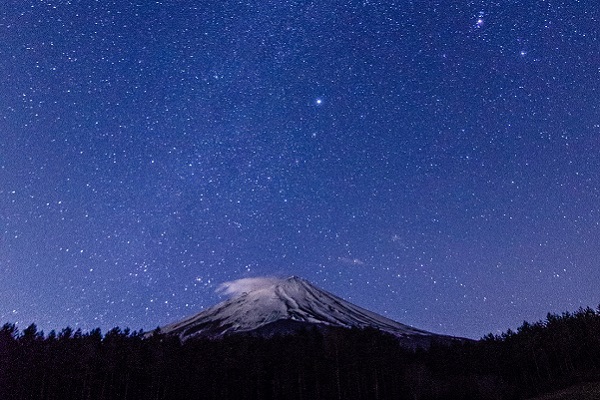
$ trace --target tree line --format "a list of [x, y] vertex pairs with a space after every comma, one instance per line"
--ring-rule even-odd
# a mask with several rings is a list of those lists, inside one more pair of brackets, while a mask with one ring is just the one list
[[489, 335], [478, 341], [450, 345], [434, 344], [428, 349], [411, 350], [404, 347], [393, 337], [375, 330], [311, 329], [287, 335], [268, 338], [245, 335], [234, 335], [219, 339], [195, 339], [181, 343], [178, 338], [161, 334], [146, 335], [142, 332], [115, 328], [103, 334], [97, 329], [87, 332], [66, 328], [46, 335], [33, 324], [21, 331], [13, 324], [5, 324], [0, 330], [0, 399], [60, 400], [77, 399], [101, 400], [254, 399], [411, 399], [520, 399], [586, 381], [600, 381], [600, 310], [585, 308], [574, 313], [548, 314], [547, 319], [532, 324], [525, 322], [516, 330], [497, 335]]

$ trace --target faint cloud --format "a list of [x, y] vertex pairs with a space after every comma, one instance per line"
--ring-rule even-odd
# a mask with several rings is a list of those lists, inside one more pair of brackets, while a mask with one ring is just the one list
[[345, 264], [362, 266], [365, 265], [365, 262], [357, 258], [342, 257], [338, 257], [338, 261], [339, 261]]
[[395, 234], [391, 236], [391, 241], [402, 248], [406, 249], [410, 248], [409, 247], [405, 242], [402, 236], [398, 235], [399, 234]]
[[274, 277], [257, 277], [255, 278], [244, 278], [232, 281], [225, 282], [219, 285], [216, 291], [217, 293], [229, 296], [236, 296], [258, 290], [267, 288], [275, 285], [281, 281], [281, 279]]

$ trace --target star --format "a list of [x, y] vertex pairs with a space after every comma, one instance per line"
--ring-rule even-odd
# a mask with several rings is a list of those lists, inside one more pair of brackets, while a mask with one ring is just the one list
[[475, 24], [475, 28], [481, 28], [484, 24], [484, 12], [482, 11], [480, 11], [477, 16], [477, 19]]

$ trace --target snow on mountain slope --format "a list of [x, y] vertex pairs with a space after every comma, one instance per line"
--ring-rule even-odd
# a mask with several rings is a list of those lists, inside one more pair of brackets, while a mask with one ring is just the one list
[[292, 277], [285, 279], [258, 279], [259, 284], [250, 280], [226, 291], [235, 295], [231, 298], [184, 320], [160, 328], [163, 333], [177, 335], [183, 340], [197, 336], [206, 336], [213, 337], [233, 333], [252, 332], [276, 323], [289, 322], [298, 325], [311, 325], [350, 328], [372, 328], [387, 332], [401, 338], [413, 338], [421, 343], [444, 337], [405, 325], [364, 309], [316, 287], [302, 278]]

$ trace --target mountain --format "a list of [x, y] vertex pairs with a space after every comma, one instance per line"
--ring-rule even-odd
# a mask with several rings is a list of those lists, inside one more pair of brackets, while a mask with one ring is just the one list
[[449, 342], [463, 339], [439, 335], [402, 324], [357, 306], [313, 285], [304, 279], [293, 276], [286, 279], [259, 278], [236, 281], [226, 288], [227, 293], [234, 295], [229, 299], [188, 318], [168, 325], [161, 328], [161, 333], [178, 336], [183, 340], [195, 337], [217, 337], [230, 334], [243, 333], [264, 336], [271, 336], [275, 334], [295, 332], [300, 329], [314, 327], [319, 329], [342, 328], [371, 328], [394, 335], [405, 345], [412, 348], [427, 347], [434, 341]]

